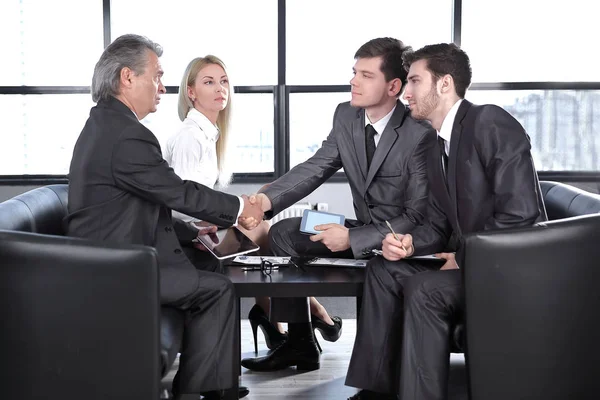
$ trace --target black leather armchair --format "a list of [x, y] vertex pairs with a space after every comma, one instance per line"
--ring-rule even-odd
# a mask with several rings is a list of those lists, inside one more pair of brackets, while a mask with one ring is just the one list
[[[40, 250], [38, 244], [52, 242], [52, 252], [44, 254], [45, 260], [34, 260], [45, 265], [44, 279], [51, 279], [54, 275], [59, 276], [67, 274], [66, 269], [75, 258], [74, 251], [80, 246], [88, 246], [95, 251], [89, 251], [89, 262], [97, 263], [98, 275], [102, 264], [116, 263], [124, 268], [123, 273], [126, 277], [128, 266], [120, 264], [112, 254], [113, 246], [102, 245], [76, 239], [64, 237], [65, 231], [63, 220], [67, 213], [68, 185], [52, 185], [38, 188], [8, 200], [0, 204], [0, 230], [4, 230], [0, 246], [7, 237], [11, 237], [11, 256], [18, 260], [20, 256], [23, 262], [32, 263], [31, 254]], [[168, 372], [180, 349], [183, 331], [183, 313], [170, 307], [160, 307], [160, 349], [155, 352], [160, 364], [155, 367], [163, 376]], [[86, 277], [82, 276], [77, 278], [92, 283], [97, 279], [95, 270]], [[124, 308], [130, 311], [131, 307], [123, 305], [121, 310], [113, 303], [115, 315], [119, 315]], [[147, 264], [146, 271], [151, 274], [155, 267], [152, 261]], [[82, 250], [77, 253], [82, 263], [85, 259], [86, 253]], [[132, 294], [138, 290], [135, 282], [130, 282]], [[101, 341], [103, 336], [99, 334], [93, 337]], [[129, 357], [128, 351], [124, 351], [123, 355]], [[4, 264], [4, 252], [0, 257]], [[80, 290], [76, 293], [85, 294], [85, 291]], [[123, 371], [123, 367], [119, 364], [118, 369]], [[14, 261], [14, 265], [18, 265], [20, 261]], [[28, 232], [32, 234], [25, 234], [16, 232]], [[23, 244], [17, 245], [21, 239]], [[106, 251], [99, 250], [106, 247]], [[23, 398], [21, 395], [14, 398]], [[141, 264], [135, 264], [140, 268]]]
[[[153, 248], [140, 246], [106, 246], [84, 240], [13, 231], [0, 231], [0, 319], [2, 323], [0, 346], [1, 389], [3, 399], [64, 399], [69, 400], [90, 399], [155, 399], [159, 392], [159, 329], [158, 325], [159, 297], [158, 266], [156, 252]], [[0, 213], [0, 219], [4, 220], [7, 215]]]
[[[600, 213], [600, 195], [584, 191], [573, 186], [557, 182], [549, 181], [541, 181], [540, 183], [546, 209], [549, 220], [556, 220], [576, 216], [598, 213]], [[465, 327], [463, 322], [459, 320], [452, 331], [451, 344], [451, 351], [454, 353], [463, 353], [465, 349]]]
[[[465, 260], [463, 268], [466, 305], [466, 324], [467, 366], [470, 379], [470, 399], [475, 400], [538, 399], [542, 400], [561, 399], [597, 399], [600, 392], [600, 381], [597, 375], [600, 358], [600, 314], [599, 269], [600, 249], [600, 215], [596, 214], [546, 222], [530, 228], [476, 234], [466, 237]], [[562, 187], [558, 186], [555, 199], [568, 199]], [[575, 206], [572, 201], [556, 212], [572, 211]], [[582, 206], [584, 211], [599, 207], [600, 201], [595, 201], [599, 204]], [[554, 205], [553, 200], [548, 203], [550, 213]]]

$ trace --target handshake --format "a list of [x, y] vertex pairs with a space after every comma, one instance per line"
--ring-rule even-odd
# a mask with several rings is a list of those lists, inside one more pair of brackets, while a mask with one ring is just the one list
[[266, 195], [262, 193], [254, 194], [249, 196], [245, 195], [241, 196], [243, 200], [243, 210], [237, 222], [244, 228], [248, 230], [251, 230], [257, 227], [262, 221], [265, 212], [271, 210], [271, 202]]

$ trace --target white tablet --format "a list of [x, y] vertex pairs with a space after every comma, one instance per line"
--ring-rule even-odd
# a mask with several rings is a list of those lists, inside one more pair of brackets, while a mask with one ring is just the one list
[[317, 231], [313, 228], [317, 225], [325, 224], [330, 223], [334, 223], [344, 225], [345, 219], [344, 215], [329, 213], [306, 209], [303, 213], [300, 228], [300, 232], [312, 235], [322, 233], [319, 231]]
[[210, 234], [200, 235], [198, 239], [217, 259], [221, 260], [249, 253], [258, 250], [259, 246], [238, 229], [235, 227], [230, 227], [230, 228], [218, 230], [215, 234]]

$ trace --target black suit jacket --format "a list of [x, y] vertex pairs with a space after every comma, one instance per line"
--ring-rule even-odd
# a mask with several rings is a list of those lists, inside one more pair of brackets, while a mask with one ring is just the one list
[[264, 192], [272, 203], [272, 211], [266, 215], [270, 217], [311, 193], [342, 167], [351, 189], [356, 220], [346, 220], [351, 227], [349, 232], [351, 249], [356, 259], [370, 253], [370, 249], [380, 249], [383, 237], [390, 231], [384, 221], [388, 219], [396, 232], [410, 232], [416, 226], [422, 223], [427, 210], [428, 185], [427, 180], [427, 152], [435, 143], [436, 133], [429, 124], [416, 121], [409, 116], [409, 110], [399, 101], [376, 148], [371, 165], [367, 168], [365, 141], [365, 110], [353, 107], [347, 102], [338, 105], [333, 120], [333, 128], [319, 150], [309, 159], [298, 165], [266, 188]]
[[198, 274], [181, 249], [179, 239], [190, 242], [198, 233], [188, 225], [171, 219], [171, 209], [223, 226], [230, 226], [235, 222], [239, 209], [239, 199], [235, 196], [215, 191], [195, 182], [181, 180], [168, 165], [162, 156], [159, 143], [154, 135], [141, 123], [130, 109], [116, 98], [100, 102], [91, 109], [90, 115], [76, 143], [69, 171], [69, 187], [68, 214], [66, 218], [68, 235], [109, 242], [137, 244], [155, 247], [158, 252], [162, 302], [167, 303], [182, 298], [198, 287]]
[[430, 150], [428, 167], [431, 191], [427, 222], [413, 232], [415, 255], [428, 254], [443, 251], [458, 251], [457, 260], [461, 261], [462, 238], [465, 234], [496, 229], [524, 227], [547, 219], [537, 175], [532, 161], [530, 140], [520, 123], [503, 109], [493, 105], [477, 106], [463, 99], [456, 115], [451, 133], [447, 183], [444, 178], [439, 147], [435, 146]]

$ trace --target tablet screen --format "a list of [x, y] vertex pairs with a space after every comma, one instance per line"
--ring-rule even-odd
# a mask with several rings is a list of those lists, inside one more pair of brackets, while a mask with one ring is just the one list
[[302, 219], [300, 229], [301, 232], [309, 234], [317, 234], [321, 232], [315, 230], [313, 226], [317, 225], [330, 223], [334, 223], [343, 225], [345, 220], [345, 216], [338, 214], [328, 213], [312, 210], [305, 210]]
[[218, 230], [215, 234], [209, 235], [201, 235], [198, 238], [207, 249], [218, 259], [224, 259], [241, 255], [258, 250], [259, 246], [255, 243], [238, 229], [235, 227], [231, 227], [232, 228]]

